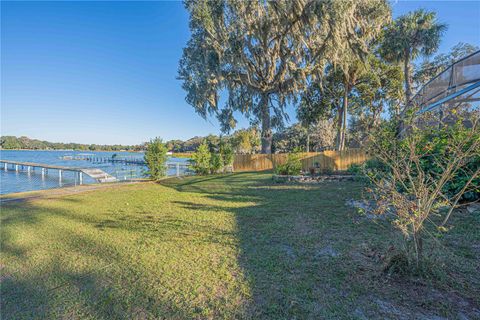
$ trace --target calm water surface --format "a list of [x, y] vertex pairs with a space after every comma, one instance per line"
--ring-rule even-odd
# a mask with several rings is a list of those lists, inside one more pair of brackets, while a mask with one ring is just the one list
[[[62, 159], [63, 156], [68, 155], [74, 156], [87, 153], [92, 155], [96, 158], [110, 158], [116, 153], [118, 158], [143, 159], [144, 153], [118, 152], [52, 151], [6, 150], [0, 150], [0, 159], [7, 160], [38, 163], [43, 164], [57, 165], [69, 167], [94, 168], [98, 168], [116, 177], [120, 180], [143, 177], [147, 168], [140, 165], [127, 165], [116, 163], [107, 163], [94, 161], [80, 160], [66, 160]], [[74, 173], [65, 171], [60, 183], [57, 170], [49, 170], [48, 174], [42, 176], [40, 168], [30, 174], [25, 171], [16, 172], [9, 166], [7, 172], [2, 165], [0, 168], [0, 194], [4, 194], [27, 191], [55, 188], [78, 184], [78, 179]], [[170, 158], [168, 162], [180, 162], [185, 163], [189, 159], [174, 158]], [[83, 183], [94, 183], [96, 181], [84, 175]], [[172, 167], [168, 171], [168, 175], [176, 175], [176, 169]]]

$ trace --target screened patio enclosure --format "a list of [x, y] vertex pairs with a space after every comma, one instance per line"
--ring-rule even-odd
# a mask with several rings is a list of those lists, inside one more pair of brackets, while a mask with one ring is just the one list
[[454, 63], [423, 86], [413, 98], [412, 104], [418, 108], [418, 113], [423, 114], [427, 112], [442, 113], [449, 113], [445, 111], [459, 108], [471, 112], [479, 109], [480, 99], [480, 50]]

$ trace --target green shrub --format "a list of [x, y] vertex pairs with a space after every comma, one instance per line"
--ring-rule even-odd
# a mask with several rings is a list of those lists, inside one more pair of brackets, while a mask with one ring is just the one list
[[381, 161], [375, 158], [373, 158], [368, 160], [363, 164], [362, 169], [365, 170], [371, 170], [384, 171], [388, 170], [388, 167]]
[[[437, 158], [447, 158], [452, 151], [450, 146], [452, 141], [464, 141], [468, 138], [470, 141], [465, 146], [465, 150], [471, 147], [474, 140], [480, 141], [480, 134], [477, 133], [476, 136], [469, 136], [469, 133], [472, 129], [465, 127], [462, 123], [458, 123], [443, 130], [430, 130], [426, 131], [421, 142], [418, 146], [418, 152], [422, 152], [427, 155], [422, 158], [421, 165], [423, 169], [433, 176], [441, 173], [444, 169], [444, 164]], [[455, 173], [455, 177], [447, 182], [442, 190], [448, 197], [452, 197], [462, 190], [471, 177], [472, 172], [480, 167], [480, 150], [477, 150], [476, 156], [467, 159], [463, 169]], [[462, 195], [462, 200], [470, 202], [480, 199], [480, 177], [476, 177], [472, 182], [473, 188]]]
[[233, 149], [231, 145], [230, 144], [225, 142], [221, 142], [220, 145], [219, 149], [222, 165], [222, 169], [225, 170], [225, 168], [233, 165], [234, 157]]
[[168, 158], [167, 153], [167, 149], [161, 138], [156, 138], [151, 140], [147, 147], [145, 154], [144, 159], [147, 164], [148, 169], [147, 173], [153, 180], [158, 180], [166, 175], [167, 168], [166, 163]]
[[219, 145], [219, 149], [217, 153], [214, 148], [207, 143], [206, 139], [197, 149], [193, 156], [191, 161], [191, 165], [195, 172], [200, 175], [214, 174], [224, 172], [226, 167], [233, 165], [233, 151], [232, 147], [228, 143], [221, 141]]
[[197, 151], [193, 154], [192, 159], [192, 167], [196, 174], [202, 175], [206, 175], [210, 173], [211, 169], [210, 170], [211, 164], [211, 154], [209, 150], [209, 148], [206, 142], [204, 141], [197, 149]]
[[[427, 177], [434, 180], [444, 171], [446, 159], [451, 158], [452, 146], [452, 141], [456, 141], [461, 142], [468, 138], [469, 142], [464, 144], [462, 151], [468, 150], [474, 141], [480, 141], [480, 134], [471, 135], [472, 129], [464, 126], [460, 121], [456, 124], [440, 128], [433, 126], [427, 126], [421, 130], [416, 130], [410, 134], [416, 134], [417, 138], [414, 152], [421, 156], [418, 169], [412, 166], [412, 172], [420, 171]], [[475, 156], [465, 159], [462, 165], [462, 170], [455, 171], [455, 176], [447, 181], [443, 186], [442, 191], [446, 197], [452, 197], [460, 192], [470, 179], [474, 171], [480, 167], [480, 150]], [[394, 148], [396, 148], [395, 152], [407, 154], [409, 151], [408, 147], [409, 139], [404, 139], [399, 143], [395, 145], [390, 142], [396, 139], [394, 130], [387, 124], [380, 130], [375, 132], [383, 137], [377, 139], [382, 141], [381, 145], [384, 150], [391, 150], [392, 153]], [[364, 174], [390, 174], [391, 166], [374, 156], [374, 157], [366, 162], [363, 167]], [[466, 202], [472, 202], [480, 199], [480, 176], [471, 181], [469, 190], [462, 194], [461, 201]]]
[[227, 143], [220, 141], [219, 152], [215, 152], [215, 149], [208, 145], [208, 142], [205, 140], [198, 148], [196, 152], [194, 153], [191, 161], [191, 165], [196, 174], [203, 175], [211, 174], [220, 173], [225, 171], [225, 167], [233, 165], [233, 151], [231, 146]]
[[220, 154], [216, 153], [211, 153], [210, 156], [210, 173], [212, 174], [219, 173], [223, 168], [222, 158]]
[[363, 171], [362, 165], [358, 164], [353, 164], [348, 167], [347, 172], [354, 175], [362, 175]]
[[301, 154], [298, 152], [294, 152], [289, 154], [288, 153], [287, 160], [284, 164], [277, 165], [275, 169], [276, 173], [280, 175], [299, 175], [301, 172], [302, 167], [301, 158]]
[[[425, 118], [414, 117], [410, 122], [405, 121], [403, 127], [407, 129], [397, 138], [397, 125], [394, 121], [388, 122], [372, 131], [367, 145], [369, 154], [375, 159], [366, 165], [365, 172], [371, 183], [367, 190], [376, 203], [375, 213], [380, 214], [387, 214], [391, 216], [391, 222], [403, 235], [405, 240], [404, 251], [411, 269], [422, 270], [425, 266], [425, 251], [432, 249], [423, 245], [423, 237], [428, 236], [438, 236], [425, 228], [431, 223], [439, 232], [447, 232], [445, 226], [454, 210], [462, 200], [467, 201], [476, 199], [479, 195], [480, 165], [480, 121], [477, 114], [470, 114], [471, 126], [467, 126], [459, 119], [457, 123], [433, 121], [430, 114], [425, 114]], [[405, 258], [392, 261], [392, 270], [405, 267]], [[440, 224], [431, 222], [433, 214], [444, 219]], [[439, 210], [443, 207], [448, 210]]]
[[352, 164], [348, 167], [347, 172], [353, 175], [359, 176], [362, 177], [366, 177], [368, 174], [368, 172], [380, 172], [388, 170], [387, 166], [376, 158], [373, 158], [368, 160], [361, 164]]

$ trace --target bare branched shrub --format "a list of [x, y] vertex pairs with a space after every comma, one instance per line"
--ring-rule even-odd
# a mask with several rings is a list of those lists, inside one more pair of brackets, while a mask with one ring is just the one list
[[[393, 122], [387, 123], [376, 130], [369, 138], [368, 151], [378, 165], [365, 170], [371, 182], [370, 192], [377, 204], [376, 210], [378, 214], [390, 214], [394, 225], [403, 235], [407, 243], [407, 256], [418, 268], [424, 254], [423, 239], [428, 232], [426, 222], [432, 222], [432, 213], [443, 214], [443, 221], [436, 224], [437, 229], [443, 230], [454, 208], [467, 201], [478, 201], [480, 176], [480, 135], [478, 113], [470, 113], [467, 126], [458, 116], [456, 121], [447, 123], [425, 119], [409, 123], [407, 133], [399, 139], [396, 134], [397, 124]], [[443, 207], [449, 210], [438, 210]]]

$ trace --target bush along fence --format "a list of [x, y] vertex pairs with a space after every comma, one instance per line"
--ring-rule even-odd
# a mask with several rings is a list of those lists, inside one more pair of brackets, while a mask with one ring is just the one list
[[[368, 160], [368, 158], [365, 151], [361, 149], [351, 149], [343, 151], [330, 151], [303, 153], [300, 154], [302, 165], [302, 170], [307, 172], [313, 169], [319, 172], [338, 171], [343, 171], [348, 169], [353, 164], [360, 164]], [[274, 170], [277, 165], [284, 164], [287, 160], [289, 154], [235, 154], [233, 166], [235, 172], [248, 171], [257, 171]]]

